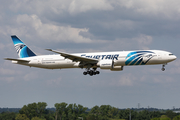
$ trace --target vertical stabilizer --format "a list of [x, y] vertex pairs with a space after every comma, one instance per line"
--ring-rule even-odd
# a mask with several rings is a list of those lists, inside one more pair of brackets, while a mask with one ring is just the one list
[[24, 43], [16, 36], [14, 35], [10, 37], [12, 38], [12, 39], [16, 50], [18, 55], [19, 55], [20, 58], [31, 57], [32, 56], [36, 56]]

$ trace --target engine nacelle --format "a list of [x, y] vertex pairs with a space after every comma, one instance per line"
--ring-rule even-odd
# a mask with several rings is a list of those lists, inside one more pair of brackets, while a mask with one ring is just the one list
[[111, 69], [109, 70], [113, 71], [122, 71], [123, 70], [123, 66], [115, 66]]
[[111, 60], [102, 60], [98, 63], [98, 67], [99, 65], [101, 69], [111, 69], [113, 65], [113, 61]]
[[123, 70], [123, 66], [114, 66], [114, 61], [112, 60], [103, 60], [99, 61], [100, 62], [96, 65], [100, 66], [100, 69], [108, 69], [112, 71], [122, 71]]

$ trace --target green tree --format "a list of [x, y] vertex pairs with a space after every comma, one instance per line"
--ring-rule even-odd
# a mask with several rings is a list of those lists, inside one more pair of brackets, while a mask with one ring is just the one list
[[180, 120], [180, 115], [176, 116], [172, 119], [175, 120]]
[[110, 118], [119, 118], [117, 116], [119, 111], [118, 108], [113, 107], [109, 110], [108, 114]]
[[0, 114], [0, 120], [15, 120], [16, 116], [16, 113], [10, 112], [4, 112]]
[[66, 112], [66, 107], [68, 104], [64, 102], [60, 103], [57, 103], [54, 105], [56, 109], [56, 115], [55, 119], [57, 120], [58, 118], [58, 114], [60, 119], [61, 120], [62, 120], [62, 116], [63, 112]]
[[55, 120], [55, 112], [52, 110], [46, 109], [43, 113], [43, 118], [45, 118], [47, 120]]
[[176, 116], [176, 112], [175, 114], [172, 110], [167, 110], [165, 114], [170, 118], [172, 119]]
[[44, 113], [47, 105], [47, 103], [43, 102], [38, 102], [37, 106], [37, 110], [38, 114], [40, 114], [41, 119], [42, 117], [43, 111]]
[[91, 109], [90, 113], [94, 115], [98, 115], [99, 113], [99, 106], [95, 105], [97, 106], [95, 106]]
[[73, 113], [73, 104], [69, 104], [67, 108], [67, 118], [70, 120], [74, 120], [75, 119], [75, 115]]
[[62, 120], [66, 120], [66, 115], [65, 111], [63, 111], [62, 116]]
[[99, 109], [101, 116], [107, 116], [108, 114], [108, 110], [110, 109], [110, 105], [101, 105]]
[[153, 118], [150, 120], [160, 120], [160, 118]]
[[16, 118], [14, 119], [17, 120], [29, 120], [29, 118], [24, 114], [17, 114]]
[[82, 117], [84, 112], [88, 109], [87, 108], [82, 106], [83, 105], [78, 104], [76, 108], [77, 114], [78, 117]]
[[122, 119], [128, 119], [129, 117], [129, 110], [127, 109], [125, 110], [119, 110], [118, 115], [119, 118]]
[[95, 114], [93, 115], [97, 115], [99, 116], [95, 118], [102, 120], [100, 119], [105, 120], [110, 118], [114, 118], [115, 115], [117, 118], [118, 113], [118, 109], [115, 108], [109, 105], [101, 105], [98, 109], [98, 106], [96, 106], [92, 109], [91, 113]]
[[45, 102], [41, 102], [37, 103], [33, 103], [26, 105], [25, 104], [19, 112], [21, 114], [25, 114], [28, 118], [32, 119], [34, 117], [39, 117], [43, 118], [42, 114], [45, 112], [45, 109], [47, 105]]
[[66, 108], [66, 117], [70, 120], [75, 120], [79, 118], [77, 117], [81, 117], [85, 118], [85, 114], [84, 114], [87, 109], [88, 108], [81, 106], [83, 105], [77, 104], [79, 105], [73, 104], [69, 104]]
[[171, 118], [167, 117], [169, 116], [163, 115], [160, 117], [160, 120], [171, 120]]
[[161, 114], [159, 111], [154, 111], [150, 112], [150, 118], [160, 118]]
[[45, 120], [47, 119], [43, 119], [38, 117], [34, 117], [30, 120]]
[[95, 105], [97, 106], [95, 106], [91, 109], [90, 114], [91, 114], [93, 115], [89, 115], [88, 118], [89, 119], [93, 119], [94, 118], [96, 120], [97, 119], [100, 112], [99, 110], [99, 106]]
[[144, 111], [140, 111], [137, 116], [137, 119], [140, 120], [149, 120], [150, 118], [150, 112], [146, 110], [142, 110]]
[[36, 103], [32, 103], [30, 104], [26, 105], [28, 106], [24, 105], [23, 108], [18, 112], [21, 114], [25, 114], [28, 118], [32, 119], [33, 117], [38, 116], [37, 111], [37, 104]]
[[88, 120], [97, 120], [96, 116], [92, 114], [90, 114], [85, 118]]

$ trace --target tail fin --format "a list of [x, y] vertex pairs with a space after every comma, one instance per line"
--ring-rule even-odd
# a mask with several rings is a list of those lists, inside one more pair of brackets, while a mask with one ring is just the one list
[[12, 38], [12, 39], [16, 50], [20, 58], [31, 57], [32, 56], [36, 56], [24, 43], [16, 36], [14, 35], [10, 37]]

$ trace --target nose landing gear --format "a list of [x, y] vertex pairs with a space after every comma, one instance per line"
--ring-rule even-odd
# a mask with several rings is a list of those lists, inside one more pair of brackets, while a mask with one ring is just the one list
[[163, 63], [162, 68], [162, 69], [160, 70], [165, 71], [165, 63], [164, 65]]

